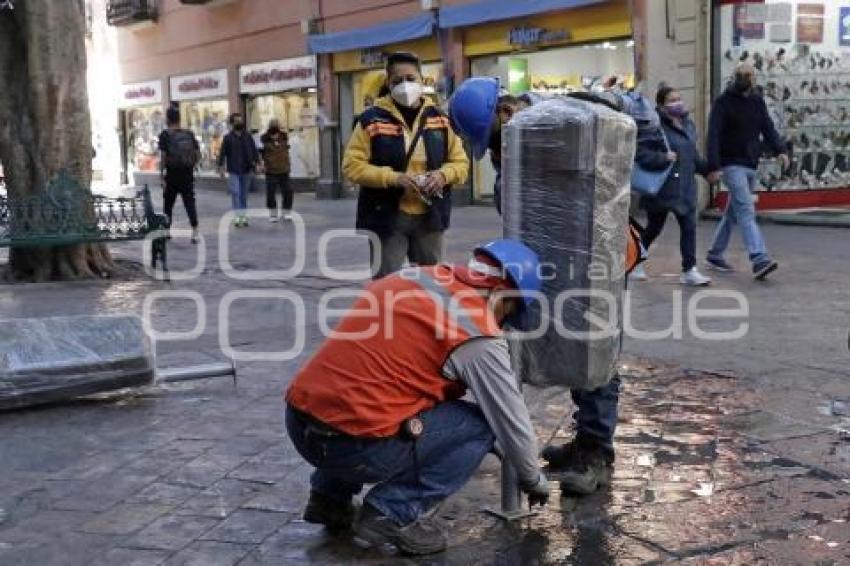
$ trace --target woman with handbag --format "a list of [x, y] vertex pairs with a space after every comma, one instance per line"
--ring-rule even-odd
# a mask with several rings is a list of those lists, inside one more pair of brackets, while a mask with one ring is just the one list
[[[663, 229], [668, 214], [672, 212], [676, 217], [681, 230], [680, 245], [682, 260], [682, 273], [679, 280], [683, 285], [702, 286], [710, 284], [711, 279], [701, 274], [696, 266], [696, 250], [697, 190], [695, 174], [700, 173], [711, 183], [718, 182], [720, 172], [709, 172], [707, 162], [699, 155], [695, 125], [688, 116], [688, 110], [679, 92], [670, 86], [662, 85], [657, 92], [656, 101], [660, 124], [654, 131], [639, 135], [636, 158], [636, 169], [644, 172], [647, 177], [655, 174], [658, 186], [642, 192], [641, 204], [647, 213], [648, 223], [643, 235], [643, 246], [648, 249]], [[648, 278], [641, 265], [633, 274], [633, 278], [644, 281]]]

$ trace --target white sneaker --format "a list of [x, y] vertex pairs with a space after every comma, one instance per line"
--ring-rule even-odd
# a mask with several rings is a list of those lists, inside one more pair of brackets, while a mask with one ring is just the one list
[[649, 278], [648, 274], [647, 274], [643, 265], [637, 265], [631, 273], [629, 277], [634, 280], [639, 281], [647, 281]]
[[291, 221], [293, 220], [293, 216], [291, 213], [287, 212], [284, 216], [284, 219], [287, 221]]
[[695, 266], [688, 271], [683, 273], [680, 277], [680, 281], [682, 285], [691, 286], [708, 286], [711, 282], [711, 278], [702, 275]]
[[271, 223], [278, 223], [279, 221], [277, 214], [270, 214], [269, 221]]

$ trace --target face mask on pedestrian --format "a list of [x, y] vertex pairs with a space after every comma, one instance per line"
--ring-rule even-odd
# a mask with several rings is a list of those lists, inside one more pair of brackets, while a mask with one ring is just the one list
[[423, 88], [421, 82], [407, 81], [403, 81], [392, 88], [391, 95], [394, 101], [403, 106], [410, 108], [416, 106], [422, 96]]
[[745, 75], [736, 75], [733, 82], [733, 87], [735, 91], [741, 94], [747, 93], [753, 86], [753, 80], [749, 76]]
[[664, 109], [670, 116], [678, 118], [683, 118], [688, 116], [689, 112], [684, 102], [682, 101], [676, 101], [664, 105]]

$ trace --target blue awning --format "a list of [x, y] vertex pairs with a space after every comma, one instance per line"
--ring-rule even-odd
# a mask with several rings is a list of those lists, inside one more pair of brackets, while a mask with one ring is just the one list
[[484, 0], [471, 4], [441, 8], [439, 14], [439, 24], [441, 28], [450, 28], [474, 25], [489, 22], [527, 16], [549, 11], [575, 8], [602, 3], [607, 0], [526, 0], [522, 1], [512, 0]]
[[425, 13], [418, 16], [404, 20], [385, 23], [369, 27], [346, 31], [312, 35], [308, 36], [308, 51], [313, 54], [338, 52], [380, 46], [429, 36], [433, 34], [435, 22], [433, 14]]

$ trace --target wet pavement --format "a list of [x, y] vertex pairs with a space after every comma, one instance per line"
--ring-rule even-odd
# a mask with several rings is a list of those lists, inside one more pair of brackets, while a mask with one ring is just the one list
[[[120, 392], [72, 402], [0, 415], [0, 564], [553, 564], [797, 564], [838, 565], [850, 563], [850, 432], [847, 336], [850, 319], [846, 281], [850, 273], [846, 231], [766, 225], [766, 235], [784, 265], [774, 281], [757, 287], [743, 273], [715, 280], [715, 287], [739, 290], [749, 299], [749, 334], [738, 341], [708, 343], [692, 336], [656, 342], [627, 339], [621, 368], [624, 378], [616, 464], [610, 487], [589, 498], [561, 498], [555, 481], [552, 504], [532, 517], [508, 525], [481, 511], [499, 502], [499, 463], [489, 457], [471, 483], [437, 510], [450, 535], [450, 550], [438, 556], [413, 560], [398, 556], [389, 548], [363, 548], [345, 536], [334, 538], [298, 518], [306, 497], [309, 470], [283, 435], [280, 393], [306, 354], [284, 362], [240, 362], [237, 387], [226, 378]], [[240, 351], [282, 351], [296, 343], [299, 332], [309, 351], [320, 341], [315, 312], [325, 290], [356, 288], [356, 283], [323, 278], [314, 251], [307, 255], [304, 273], [292, 281], [245, 281], [228, 277], [218, 259], [217, 216], [228, 201], [223, 194], [203, 193], [200, 199], [207, 260], [198, 279], [165, 284], [138, 273], [139, 243], [114, 247], [129, 272], [115, 280], [0, 287], [0, 315], [5, 317], [143, 311], [152, 291], [193, 291], [204, 299], [205, 326], [192, 341], [161, 343], [156, 350], [162, 367], [223, 360], [221, 341]], [[634, 286], [635, 323], [643, 328], [665, 328], [677, 293], [674, 229], [654, 251], [649, 270], [653, 281]], [[296, 256], [294, 227], [258, 221], [233, 235], [231, 260], [237, 270], [289, 266]], [[564, 389], [525, 389], [542, 444], [569, 439], [573, 407]], [[489, 208], [458, 208], [448, 239], [448, 257], [461, 261], [471, 244], [496, 235], [497, 217]], [[305, 217], [307, 249], [314, 250], [324, 229], [349, 227], [353, 212], [352, 201], [318, 202], [303, 196], [298, 204]], [[189, 332], [196, 324], [199, 307], [184, 295], [149, 302], [154, 329]], [[307, 310], [302, 324], [288, 304], [264, 297], [234, 299], [225, 330], [219, 312], [235, 291], [288, 291], [297, 291]], [[341, 269], [361, 267], [368, 258], [362, 241], [337, 239], [330, 248], [329, 263]], [[195, 265], [198, 254], [188, 241], [176, 239], [169, 248], [173, 269]], [[708, 241], [712, 223], [700, 226], [700, 242]], [[727, 323], [719, 317], [705, 321], [717, 329]], [[744, 267], [740, 248], [730, 257]]]

